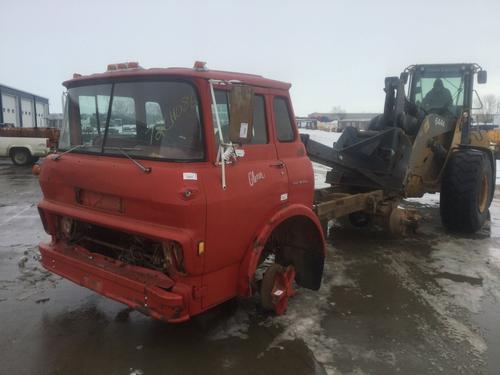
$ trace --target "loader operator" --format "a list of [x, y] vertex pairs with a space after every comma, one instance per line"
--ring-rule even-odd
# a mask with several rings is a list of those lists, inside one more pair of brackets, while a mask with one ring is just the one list
[[434, 82], [433, 87], [426, 95], [423, 100], [422, 105], [423, 109], [428, 112], [433, 110], [440, 114], [445, 114], [446, 112], [450, 112], [450, 108], [453, 103], [453, 99], [451, 94], [449, 90], [444, 87], [443, 81], [438, 77]]

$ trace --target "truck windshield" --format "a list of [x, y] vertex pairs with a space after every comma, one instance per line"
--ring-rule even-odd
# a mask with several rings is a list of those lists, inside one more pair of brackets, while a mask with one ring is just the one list
[[75, 87], [68, 90], [66, 110], [66, 120], [61, 133], [59, 150], [67, 150], [77, 145], [83, 145], [72, 152], [112, 155], [124, 155], [118, 150], [123, 149], [130, 155], [136, 158], [161, 159], [176, 161], [189, 161], [204, 160], [204, 148], [197, 96], [194, 88], [190, 83], [174, 81], [148, 81], [146, 82], [123, 82]]

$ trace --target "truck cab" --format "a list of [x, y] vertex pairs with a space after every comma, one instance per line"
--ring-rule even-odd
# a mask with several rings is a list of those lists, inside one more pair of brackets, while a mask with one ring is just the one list
[[205, 63], [196, 63], [193, 68], [142, 69], [137, 63], [110, 64], [106, 72], [85, 76], [76, 74], [63, 84], [66, 88], [65, 121], [61, 132], [58, 152], [44, 160], [39, 177], [43, 198], [39, 205], [40, 217], [52, 241], [40, 244], [42, 263], [48, 270], [153, 317], [170, 322], [180, 322], [234, 297], [260, 293], [265, 307], [282, 314], [293, 291], [292, 284], [314, 289], [320, 288], [324, 258], [324, 239], [319, 221], [313, 210], [314, 180], [312, 166], [298, 134], [289, 94], [290, 85], [254, 75], [207, 70]]

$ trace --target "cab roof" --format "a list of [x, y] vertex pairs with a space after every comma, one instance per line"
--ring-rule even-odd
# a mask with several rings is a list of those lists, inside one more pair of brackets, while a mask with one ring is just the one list
[[476, 71], [478, 70], [482, 70], [482, 68], [479, 64], [475, 63], [436, 63], [432, 64], [417, 64], [408, 66], [405, 70], [409, 70], [423, 68], [433, 68], [437, 69], [454, 68], [461, 68], [465, 70], [472, 70]]
[[287, 90], [292, 86], [289, 83], [268, 79], [258, 75], [216, 70], [203, 70], [191, 68], [181, 68], [177, 67], [167, 68], [155, 68], [145, 69], [140, 67], [124, 69], [110, 70], [108, 66], [108, 71], [89, 75], [74, 74], [72, 79], [63, 82], [63, 85], [68, 88], [97, 82], [101, 83], [119, 79], [163, 77], [202, 79], [209, 79], [229, 81], [233, 80], [254, 86], [276, 89]]

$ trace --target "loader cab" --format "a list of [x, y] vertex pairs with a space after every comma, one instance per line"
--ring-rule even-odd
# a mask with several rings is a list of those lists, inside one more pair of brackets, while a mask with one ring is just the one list
[[435, 64], [433, 65], [416, 65], [408, 67], [404, 72], [409, 78], [407, 97], [410, 103], [416, 107], [418, 111], [424, 112], [426, 114], [434, 113], [446, 117], [458, 118], [463, 111], [470, 111], [473, 103], [474, 83], [474, 77], [477, 73], [477, 81], [479, 84], [486, 83], [486, 71], [476, 64]]

